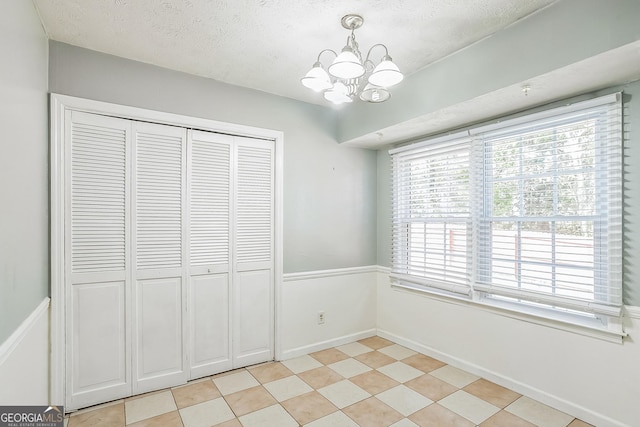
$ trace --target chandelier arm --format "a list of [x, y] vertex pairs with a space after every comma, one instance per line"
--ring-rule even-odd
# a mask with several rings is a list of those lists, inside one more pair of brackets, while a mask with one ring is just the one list
[[373, 45], [368, 51], [365, 61], [365, 62], [368, 61], [375, 65], [370, 59], [370, 57], [372, 50], [378, 46], [379, 46], [383, 47], [385, 51], [385, 55], [383, 57], [389, 56], [388, 50], [386, 46], [383, 44], [379, 44], [381, 43]]
[[336, 58], [338, 55], [334, 50], [330, 49], [324, 49], [318, 54], [317, 61], [315, 62], [320, 63], [320, 59], [323, 53], [324, 54], [325, 52], [329, 52], [333, 53], [333, 54]]

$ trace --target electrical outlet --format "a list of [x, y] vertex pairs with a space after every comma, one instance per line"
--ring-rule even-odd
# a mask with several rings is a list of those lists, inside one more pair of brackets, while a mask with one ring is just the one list
[[325, 315], [324, 311], [320, 311], [318, 312], [318, 316], [317, 318], [318, 324], [324, 324], [325, 322]]

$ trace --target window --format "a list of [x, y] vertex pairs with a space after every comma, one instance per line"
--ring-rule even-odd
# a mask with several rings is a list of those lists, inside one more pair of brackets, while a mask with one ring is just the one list
[[541, 309], [553, 312], [575, 313], [603, 319], [619, 316], [622, 303], [621, 287], [622, 136], [620, 93], [514, 119], [441, 138], [425, 141], [391, 150], [393, 181], [393, 220], [392, 279], [396, 284], [452, 294], [487, 303], [508, 302], [522, 310]]
[[414, 146], [412, 150], [395, 155], [392, 167], [394, 177], [393, 196], [393, 273], [397, 279], [456, 293], [469, 294], [472, 256], [470, 243], [471, 221], [470, 184], [470, 155], [471, 139], [467, 136], [448, 138]]

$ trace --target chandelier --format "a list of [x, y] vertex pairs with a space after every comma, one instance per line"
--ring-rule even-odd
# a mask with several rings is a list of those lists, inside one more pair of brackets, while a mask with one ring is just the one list
[[[376, 44], [370, 48], [364, 60], [355, 38], [355, 30], [361, 27], [364, 21], [360, 15], [350, 14], [341, 18], [341, 23], [344, 28], [351, 31], [345, 46], [339, 54], [330, 49], [322, 50], [312, 68], [300, 81], [304, 86], [317, 92], [323, 92], [325, 99], [335, 104], [351, 103], [355, 97], [367, 102], [378, 103], [386, 101], [391, 95], [388, 88], [402, 81], [404, 77], [397, 66], [393, 63], [386, 46], [382, 44]], [[320, 60], [321, 56], [329, 51], [336, 57], [326, 71]], [[375, 64], [371, 58], [372, 50], [378, 47], [384, 48], [384, 54], [381, 58], [379, 63]]]

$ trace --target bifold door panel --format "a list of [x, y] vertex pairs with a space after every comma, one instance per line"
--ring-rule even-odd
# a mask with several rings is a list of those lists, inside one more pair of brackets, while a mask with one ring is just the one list
[[274, 142], [72, 111], [66, 117], [65, 150], [65, 229], [66, 407], [73, 409], [184, 383], [191, 379], [273, 359], [274, 351]]

